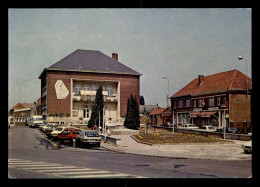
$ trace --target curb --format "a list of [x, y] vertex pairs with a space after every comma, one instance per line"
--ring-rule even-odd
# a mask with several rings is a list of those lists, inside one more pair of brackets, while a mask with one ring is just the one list
[[224, 161], [249, 161], [253, 159], [226, 159], [206, 158], [189, 157], [182, 157], [170, 156], [154, 155], [150, 155], [138, 153], [126, 152], [122, 150], [118, 150], [111, 148], [109, 148], [102, 146], [101, 147], [110, 151], [116, 152], [118, 153], [127, 154], [143, 156], [156, 157], [162, 158], [179, 159], [190, 159], [203, 160], [207, 160]]
[[152, 146], [154, 144], [150, 143], [141, 141], [137, 139], [132, 135], [129, 136], [136, 141], [136, 142], [149, 145]]

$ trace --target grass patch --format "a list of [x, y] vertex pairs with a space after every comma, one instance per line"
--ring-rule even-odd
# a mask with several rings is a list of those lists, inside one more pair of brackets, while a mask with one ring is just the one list
[[134, 137], [140, 141], [155, 144], [162, 144], [181, 143], [208, 143], [221, 142], [223, 143], [228, 141], [222, 139], [216, 136], [212, 135], [205, 137], [207, 136], [197, 135], [188, 134], [177, 132], [174, 133], [174, 134], [167, 132], [169, 133], [163, 133], [153, 132], [155, 133], [151, 133], [134, 135]]

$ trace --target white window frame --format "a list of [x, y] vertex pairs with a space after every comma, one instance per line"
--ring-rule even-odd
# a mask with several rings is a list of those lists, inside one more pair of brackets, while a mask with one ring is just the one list
[[204, 99], [199, 99], [199, 107], [203, 107], [202, 103], [204, 102]]
[[186, 107], [190, 107], [190, 99], [186, 99], [185, 103]]
[[183, 108], [183, 100], [179, 100], [178, 103], [178, 105], [179, 103], [178, 108]]
[[112, 85], [108, 85], [107, 84], [106, 89], [108, 93], [108, 96], [112, 96], [113, 94], [113, 86]]
[[222, 105], [226, 105], [226, 96], [223, 96], [222, 99]]
[[220, 103], [220, 97], [217, 97], [217, 106], [218, 106], [222, 105]]
[[208, 102], [209, 107], [210, 106], [214, 106], [214, 97], [209, 97]]

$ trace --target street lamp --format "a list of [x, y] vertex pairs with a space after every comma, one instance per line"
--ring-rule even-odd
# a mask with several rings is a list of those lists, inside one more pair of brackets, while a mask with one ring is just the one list
[[246, 92], [246, 96], [248, 99], [248, 70], [247, 63], [247, 59], [244, 59], [242, 56], [238, 56], [238, 59], [241, 60], [245, 60], [246, 64], [246, 69], [247, 81], [247, 85], [246, 83], [247, 88]]
[[169, 79], [166, 78], [166, 76], [162, 76], [162, 78], [167, 80], [168, 82], [168, 91], [166, 99], [167, 99], [167, 108], [169, 106], [169, 102], [168, 104], [169, 98]]
[[[169, 105], [169, 79], [166, 78], [166, 76], [162, 76], [162, 78], [167, 80], [168, 82], [168, 91], [166, 99], [167, 97], [167, 109]], [[173, 134], [174, 132], [174, 116], [173, 118], [174, 114], [174, 112], [172, 117], [173, 119]]]

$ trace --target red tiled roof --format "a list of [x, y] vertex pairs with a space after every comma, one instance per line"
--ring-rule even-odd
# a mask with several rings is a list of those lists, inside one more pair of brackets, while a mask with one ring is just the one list
[[233, 90], [246, 89], [247, 85], [247, 77], [248, 79], [248, 89], [251, 89], [251, 79], [241, 72], [235, 69], [233, 70], [219, 73], [207, 76], [204, 77], [204, 81], [202, 84], [198, 85], [198, 78], [195, 79], [188, 84], [172, 96], [171, 97], [171, 98], [179, 96], [188, 95], [194, 95], [204, 93], [227, 91]]
[[30, 108], [34, 106], [34, 104], [32, 103], [17, 103], [11, 110], [17, 109]]
[[165, 111], [170, 108], [159, 108], [154, 110], [148, 115], [158, 115], [163, 113], [165, 113], [163, 112], [168, 113], [166, 112]]
[[24, 107], [25, 108], [30, 108], [34, 106], [34, 103], [21, 103]]

